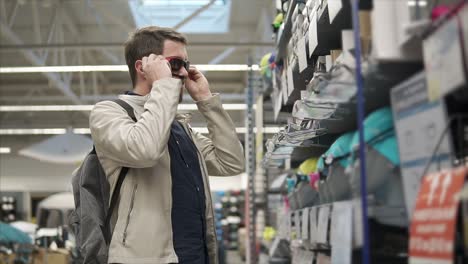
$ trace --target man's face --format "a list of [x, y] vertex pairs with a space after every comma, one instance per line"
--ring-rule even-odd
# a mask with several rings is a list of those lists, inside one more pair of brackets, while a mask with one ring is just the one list
[[[172, 41], [170, 40], [165, 40], [164, 45], [163, 52], [162, 56], [166, 57], [177, 57], [184, 60], [188, 60], [188, 57], [185, 45], [181, 43]], [[176, 77], [180, 78], [184, 82], [185, 78], [187, 78], [188, 74], [187, 70], [183, 67], [178, 71], [172, 73], [174, 77]], [[182, 101], [183, 92], [182, 88], [179, 101]]]

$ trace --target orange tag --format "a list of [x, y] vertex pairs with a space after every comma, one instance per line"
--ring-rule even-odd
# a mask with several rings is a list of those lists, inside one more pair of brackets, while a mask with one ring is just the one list
[[430, 174], [423, 177], [421, 187], [417, 198], [415, 210], [412, 217], [410, 230], [409, 259], [409, 264], [452, 264], [454, 257], [454, 243], [457, 214], [459, 202], [459, 194], [463, 187], [467, 171], [467, 167], [459, 167], [451, 170], [444, 170], [440, 172]]

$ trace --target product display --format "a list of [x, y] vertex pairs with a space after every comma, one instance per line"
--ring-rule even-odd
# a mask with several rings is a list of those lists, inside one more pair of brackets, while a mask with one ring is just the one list
[[[308, 1], [289, 1], [288, 10], [280, 10], [284, 15], [281, 35], [277, 34], [275, 63], [270, 65], [273, 71], [271, 97], [275, 110], [290, 115], [285, 128], [267, 140], [263, 164], [273, 183], [270, 187], [271, 196], [282, 193], [283, 205], [276, 209], [278, 234], [270, 248], [270, 263], [275, 263], [281, 248], [289, 247], [288, 263], [409, 263], [415, 264], [454, 263], [465, 263], [467, 254], [458, 253], [467, 242], [457, 239], [467, 233], [461, 217], [444, 223], [446, 230], [455, 230], [450, 240], [439, 240], [437, 218], [414, 204], [423, 199], [438, 199], [442, 202], [443, 197], [458, 197], [461, 189], [443, 189], [456, 181], [464, 181], [444, 169], [466, 166], [465, 138], [468, 125], [466, 117], [467, 84], [461, 55], [463, 35], [460, 21], [465, 21], [467, 5], [456, 1], [443, 8], [432, 1], [412, 4], [408, 1]], [[441, 243], [450, 243], [450, 250], [445, 248], [443, 254], [430, 251], [427, 247], [442, 248], [434, 244], [436, 239]], [[432, 179], [431, 191], [428, 195], [420, 188], [420, 183]], [[450, 210], [434, 201], [429, 207], [432, 212]], [[298, 155], [297, 149], [316, 150], [316, 155]], [[291, 128], [302, 132], [300, 136], [294, 137]], [[431, 176], [428, 172], [441, 172], [444, 176]], [[450, 66], [443, 66], [451, 57], [453, 62]], [[402, 22], [413, 23], [403, 29]], [[355, 29], [357, 19], [361, 26]], [[322, 145], [307, 143], [311, 140]], [[440, 263], [436, 258], [449, 261]]]
[[1, 221], [6, 222], [12, 222], [16, 221], [17, 217], [16, 200], [14, 197], [8, 196], [3, 196], [1, 197], [0, 198], [0, 213]]
[[113, 263], [277, 264], [468, 264], [468, 0], [148, 0], [116, 1], [0, 0], [0, 264], [90, 264]]

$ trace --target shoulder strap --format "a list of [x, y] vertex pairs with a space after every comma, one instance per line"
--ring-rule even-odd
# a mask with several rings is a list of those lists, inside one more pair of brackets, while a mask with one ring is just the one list
[[[122, 185], [123, 182], [128, 172], [129, 168], [127, 167], [122, 167], [122, 168], [120, 172], [113, 192], [112, 192], [110, 204], [107, 214], [105, 222], [105, 230], [109, 230], [110, 232], [110, 222], [112, 214], [116, 206]], [[137, 122], [134, 112], [134, 109], [126, 102], [120, 99], [112, 100], [112, 101], [118, 104], [127, 111], [128, 115], [131, 117], [134, 122]], [[106, 237], [110, 240], [111, 236], [112, 235], [110, 235]], [[110, 244], [110, 241], [107, 241], [108, 244]]]
[[128, 104], [128, 103], [123, 100], [119, 99], [114, 99], [116, 100], [111, 100], [111, 101], [116, 103], [122, 107], [122, 108], [126, 110], [128, 114], [132, 119], [135, 122], [137, 122], [134, 112], [134, 111], [133, 107]]

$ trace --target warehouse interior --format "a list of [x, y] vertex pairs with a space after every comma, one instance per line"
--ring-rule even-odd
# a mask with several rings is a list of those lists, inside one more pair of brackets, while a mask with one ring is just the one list
[[[362, 263], [459, 264], [468, 262], [468, 89], [468, 1], [462, 0], [0, 0], [0, 263], [49, 263], [53, 264], [84, 263], [69, 223], [69, 214], [76, 206], [71, 179], [93, 148], [89, 118], [95, 103], [114, 99], [133, 89], [125, 58], [124, 43], [135, 30], [147, 26], [167, 27], [186, 35], [188, 59], [208, 80], [211, 92], [220, 96], [224, 108], [231, 118], [244, 151], [245, 171], [226, 177], [208, 175], [215, 221], [217, 261], [221, 264], [259, 263], [340, 264]], [[190, 115], [191, 130], [211, 137], [206, 120], [186, 90], [176, 112]]]

